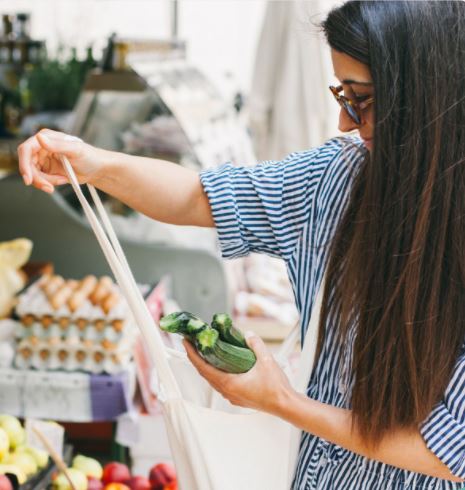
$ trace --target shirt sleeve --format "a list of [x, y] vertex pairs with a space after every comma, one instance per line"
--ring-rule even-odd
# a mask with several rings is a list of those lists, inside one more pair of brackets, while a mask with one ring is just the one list
[[450, 470], [454, 476], [465, 479], [465, 352], [459, 358], [456, 364], [452, 378], [445, 393], [443, 400], [436, 405], [428, 418], [421, 427], [421, 432], [427, 446]]
[[305, 223], [308, 219], [316, 188], [324, 170], [336, 151], [333, 146], [325, 149], [325, 145], [305, 152], [291, 154], [282, 161], [265, 162], [253, 167], [236, 167], [230, 164], [202, 172], [200, 178], [209, 200], [218, 235], [223, 258], [233, 258], [247, 255], [251, 252], [259, 252], [286, 259], [292, 255]]

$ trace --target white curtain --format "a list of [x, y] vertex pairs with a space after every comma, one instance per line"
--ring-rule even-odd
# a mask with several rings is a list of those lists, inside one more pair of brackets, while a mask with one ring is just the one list
[[338, 107], [328, 89], [329, 85], [335, 82], [330, 57], [330, 52], [318, 25], [333, 6], [342, 2], [333, 0], [292, 1], [271, 1], [267, 4], [262, 31], [257, 50], [252, 86], [249, 103], [250, 123], [255, 150], [259, 160], [279, 159], [291, 152], [307, 149], [319, 145], [329, 138], [337, 134]]

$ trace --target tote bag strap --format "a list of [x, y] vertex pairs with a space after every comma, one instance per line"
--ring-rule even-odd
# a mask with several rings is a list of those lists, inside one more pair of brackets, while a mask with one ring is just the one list
[[168, 362], [166, 350], [158, 328], [151, 315], [133, 276], [123, 251], [99, 196], [94, 187], [88, 184], [91, 196], [102, 221], [103, 227], [90, 205], [83, 194], [73, 169], [66, 157], [60, 154], [61, 162], [86, 216], [95, 234], [99, 244], [120, 288], [124, 295], [135, 318], [137, 324], [142, 333], [149, 352], [150, 357], [156, 369], [160, 383], [162, 398], [181, 398], [181, 392]]
[[318, 333], [325, 285], [326, 274], [323, 275], [312, 309], [309, 325], [306, 332], [296, 376], [295, 376], [293, 385], [296, 390], [303, 393], [307, 390], [308, 383], [314, 366], [318, 337]]
[[289, 357], [295, 349], [296, 344], [300, 337], [300, 326], [298, 323], [290, 332], [284, 340], [283, 340], [281, 345], [275, 355], [275, 359], [281, 364], [283, 365], [287, 362]]

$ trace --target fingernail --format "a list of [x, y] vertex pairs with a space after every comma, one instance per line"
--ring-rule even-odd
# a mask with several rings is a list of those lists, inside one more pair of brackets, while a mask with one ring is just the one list
[[249, 330], [245, 332], [244, 335], [245, 338], [248, 339], [252, 337], [255, 337], [256, 336], [255, 332], [254, 332], [250, 330]]

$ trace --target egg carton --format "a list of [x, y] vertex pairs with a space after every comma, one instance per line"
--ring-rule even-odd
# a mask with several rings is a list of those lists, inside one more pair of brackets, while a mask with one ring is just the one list
[[33, 341], [29, 338], [23, 340], [18, 344], [15, 357], [15, 366], [19, 369], [55, 370], [74, 371], [83, 371], [96, 374], [101, 373], [116, 373], [121, 371], [130, 363], [132, 356], [132, 343], [126, 343], [122, 345], [106, 345], [89, 343], [85, 344], [80, 342], [72, 343], [61, 341], [54, 342], [37, 340]]
[[72, 338], [81, 341], [103, 342], [106, 341], [116, 344], [133, 335], [136, 330], [134, 324], [125, 323], [121, 321], [114, 321], [112, 325], [105, 325], [99, 321], [94, 324], [67, 324], [65, 329], [55, 322], [45, 327], [41, 322], [33, 322], [27, 325], [23, 322], [19, 323], [16, 336], [19, 340], [34, 338], [42, 340], [51, 340], [55, 339], [64, 340]]
[[107, 276], [99, 278], [90, 275], [79, 281], [71, 279], [67, 280], [60, 276], [45, 276], [28, 287], [19, 297], [15, 312], [25, 326], [30, 326], [35, 323], [40, 323], [45, 330], [55, 323], [64, 329], [70, 324], [76, 324], [79, 328], [83, 328], [87, 325], [100, 323], [104, 325], [110, 325], [116, 321], [123, 322], [131, 317], [129, 308], [117, 285]]

